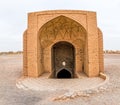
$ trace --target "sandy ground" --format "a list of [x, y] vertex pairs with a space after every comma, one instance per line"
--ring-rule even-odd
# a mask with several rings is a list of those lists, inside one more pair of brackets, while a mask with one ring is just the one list
[[110, 77], [110, 81], [109, 88], [105, 91], [92, 94], [88, 97], [80, 97], [73, 99], [65, 101], [52, 101], [51, 97], [53, 97], [57, 95], [55, 94], [60, 94], [65, 92], [67, 90], [53, 91], [46, 91], [48, 90], [41, 91], [37, 91], [18, 89], [16, 86], [16, 81], [21, 77], [22, 71], [22, 55], [1, 55], [0, 58], [0, 105], [120, 105], [120, 55], [114, 54], [115, 55], [109, 54], [111, 55], [107, 54], [105, 56], [105, 73]]

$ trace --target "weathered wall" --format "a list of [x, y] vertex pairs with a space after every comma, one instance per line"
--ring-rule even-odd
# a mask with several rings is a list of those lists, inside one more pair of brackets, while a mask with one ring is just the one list
[[103, 46], [103, 38], [101, 30], [98, 28], [98, 37], [99, 51], [99, 70], [102, 72], [104, 72], [104, 59]]
[[27, 30], [26, 30], [23, 35], [23, 53], [24, 51], [23, 56], [23, 75], [27, 76], [28, 75], [27, 62]]
[[99, 53], [98, 46], [98, 35], [97, 24], [96, 17], [96, 13], [90, 12], [88, 13], [87, 14], [87, 26], [88, 26], [87, 30], [88, 34], [87, 39], [88, 45], [87, 49], [88, 48], [87, 50], [88, 56], [86, 56], [88, 59], [88, 69], [86, 70], [90, 73], [88, 75], [92, 77], [95, 76], [97, 76], [99, 73], [99, 56], [98, 51]]

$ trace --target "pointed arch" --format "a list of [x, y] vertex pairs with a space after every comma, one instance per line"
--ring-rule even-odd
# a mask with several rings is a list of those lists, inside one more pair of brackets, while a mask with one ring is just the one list
[[62, 39], [70, 39], [74, 40], [74, 41], [79, 39], [80, 40], [84, 42], [86, 38], [87, 34], [86, 30], [85, 29], [81, 24], [70, 18], [62, 15], [59, 16], [47, 22], [40, 28], [38, 33], [39, 37], [38, 37], [42, 46], [45, 47], [47, 47], [55, 41], [53, 40]]

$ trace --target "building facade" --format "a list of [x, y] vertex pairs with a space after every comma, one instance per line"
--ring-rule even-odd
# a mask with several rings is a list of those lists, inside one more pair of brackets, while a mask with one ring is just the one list
[[65, 77], [72, 78], [76, 77], [79, 72], [83, 72], [89, 77], [99, 76], [99, 72], [104, 72], [103, 51], [103, 40], [102, 33], [98, 27], [97, 24], [96, 14], [97, 13], [88, 11], [72, 10], [54, 10], [50, 11], [45, 11], [29, 13], [28, 16], [28, 26], [23, 36], [23, 73], [25, 76], [34, 77], [38, 77], [47, 72], [50, 73], [50, 77], [57, 78]]

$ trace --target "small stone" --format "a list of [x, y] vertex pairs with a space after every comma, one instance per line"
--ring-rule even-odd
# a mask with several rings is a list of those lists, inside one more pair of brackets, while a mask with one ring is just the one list
[[91, 95], [87, 94], [83, 93], [85, 94], [80, 95], [83, 97], [89, 97]]
[[64, 96], [60, 99], [65, 100], [68, 98], [65, 96]]
[[58, 98], [54, 98], [51, 100], [56, 101], [58, 100]]
[[80, 91], [81, 92], [77, 92], [77, 95], [80, 96], [84, 93]]
[[87, 90], [86, 93], [88, 94], [92, 94], [92, 91], [91, 90]]
[[75, 98], [76, 95], [74, 93], [71, 97], [71, 98]]
[[102, 90], [106, 90], [106, 88], [105, 87], [101, 87], [98, 89]]
[[97, 89], [95, 89], [94, 92], [99, 93], [99, 90]]
[[64, 94], [64, 95], [68, 97], [70, 97], [74, 94], [69, 92]]

